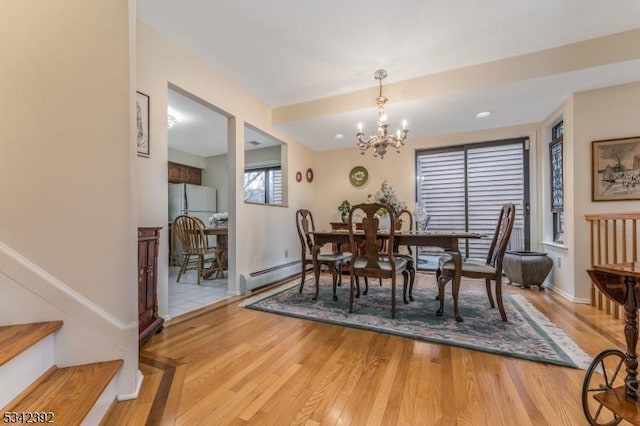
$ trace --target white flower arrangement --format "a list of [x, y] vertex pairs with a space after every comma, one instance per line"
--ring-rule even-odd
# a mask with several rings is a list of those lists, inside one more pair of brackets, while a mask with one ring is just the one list
[[[396, 194], [394, 189], [385, 180], [381, 185], [381, 189], [374, 194], [368, 194], [368, 202], [375, 202], [385, 204], [391, 208], [396, 217], [400, 211], [406, 208], [406, 202], [399, 200]], [[387, 214], [386, 210], [380, 210], [378, 213], [379, 216], [383, 216]]]
[[211, 217], [209, 219], [211, 226], [222, 227], [228, 226], [228, 222], [229, 218], [228, 216], [228, 212], [221, 212], [219, 213], [213, 213]]

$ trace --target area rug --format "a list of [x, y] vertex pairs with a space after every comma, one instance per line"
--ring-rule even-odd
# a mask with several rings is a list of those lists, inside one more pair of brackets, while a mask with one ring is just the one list
[[354, 300], [354, 313], [348, 314], [349, 288], [348, 276], [343, 286], [338, 288], [338, 301], [332, 301], [330, 276], [321, 276], [320, 298], [313, 302], [314, 284], [313, 277], [306, 281], [302, 294], [298, 293], [298, 280], [243, 301], [241, 305], [247, 308], [310, 320], [401, 336], [423, 341], [460, 347], [512, 357], [574, 368], [587, 369], [592, 359], [565, 334], [520, 294], [502, 294], [508, 321], [503, 323], [496, 308], [491, 310], [483, 284], [464, 283], [460, 292], [459, 307], [464, 323], [455, 322], [449, 284], [447, 288], [444, 316], [435, 316], [440, 303], [434, 299], [437, 292], [435, 285], [422, 285], [417, 282], [413, 293], [415, 301], [403, 304], [401, 278], [397, 292], [396, 319], [390, 319], [390, 284], [385, 282], [381, 287], [375, 279], [369, 288], [369, 293]]

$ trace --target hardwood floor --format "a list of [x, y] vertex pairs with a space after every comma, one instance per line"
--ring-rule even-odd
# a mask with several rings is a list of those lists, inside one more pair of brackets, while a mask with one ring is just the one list
[[[117, 403], [102, 424], [250, 425], [325, 425], [586, 425], [580, 401], [584, 371], [509, 358], [458, 348], [421, 342], [404, 338], [292, 318], [241, 308], [237, 298], [224, 301], [204, 314], [173, 324], [151, 338], [140, 351], [140, 368], [146, 377], [138, 400]], [[506, 290], [523, 294], [592, 357], [607, 348], [625, 348], [622, 323], [589, 306], [574, 304], [549, 291], [527, 290], [505, 286]], [[416, 274], [421, 284], [435, 286], [432, 275]], [[462, 286], [481, 285], [478, 281], [464, 280]]]

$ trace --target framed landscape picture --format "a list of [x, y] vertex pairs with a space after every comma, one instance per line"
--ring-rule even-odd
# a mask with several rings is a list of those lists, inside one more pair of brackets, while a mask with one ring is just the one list
[[140, 92], [136, 92], [136, 112], [137, 134], [137, 155], [149, 157], [150, 155], [149, 121], [149, 96]]
[[592, 201], [640, 200], [640, 137], [594, 141], [592, 143]]

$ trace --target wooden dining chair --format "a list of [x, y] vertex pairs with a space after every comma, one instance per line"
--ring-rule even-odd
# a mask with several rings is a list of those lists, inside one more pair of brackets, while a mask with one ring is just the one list
[[[479, 279], [485, 278], [485, 285], [491, 308], [495, 308], [490, 285], [492, 280], [495, 281], [495, 288], [496, 298], [500, 314], [503, 321], [507, 321], [502, 298], [502, 266], [503, 260], [511, 234], [515, 220], [515, 205], [512, 203], [507, 203], [502, 206], [498, 219], [492, 241], [484, 261], [471, 259], [465, 260], [462, 264], [462, 268], [461, 273], [463, 277]], [[443, 309], [444, 301], [444, 287], [453, 277], [455, 267], [453, 260], [442, 262], [436, 274], [439, 292], [440, 305], [440, 309]]]
[[200, 283], [206, 260], [219, 263], [221, 254], [217, 248], [209, 246], [207, 237], [204, 233], [205, 226], [201, 220], [195, 217], [187, 215], [181, 215], [175, 219], [174, 223], [172, 228], [182, 243], [183, 255], [183, 261], [176, 282], [179, 282], [182, 275], [187, 269], [191, 257], [197, 257], [197, 284], [200, 285]]
[[[305, 281], [307, 269], [307, 265], [313, 265], [312, 252], [314, 241], [312, 232], [316, 230], [312, 214], [309, 210], [303, 209], [296, 210], [296, 226], [301, 245], [301, 280], [298, 293], [302, 292]], [[342, 264], [351, 258], [351, 252], [334, 251], [330, 253], [318, 253], [317, 260], [320, 265], [324, 265], [331, 271], [333, 280], [333, 301], [337, 300], [336, 286], [342, 283]], [[312, 300], [317, 300], [319, 293], [319, 286], [316, 282], [316, 290]]]
[[[412, 291], [414, 285], [416, 269], [415, 268], [415, 261], [412, 247], [408, 245], [401, 246], [394, 242], [394, 256], [404, 258], [407, 262], [406, 268], [409, 273], [409, 295], [412, 301], [413, 300]], [[407, 209], [403, 209], [397, 214], [396, 221], [400, 218], [402, 225], [401, 229], [396, 228], [395, 231], [400, 231], [406, 228], [409, 232], [413, 231], [413, 214]], [[407, 296], [407, 288], [405, 287], [403, 291], [403, 300], [405, 304], [409, 303]], [[368, 290], [368, 283], [365, 279], [365, 289], [364, 294], [366, 294]], [[382, 246], [381, 251], [384, 253], [386, 246], [386, 240]], [[408, 223], [408, 227], [405, 227], [404, 223]], [[380, 279], [380, 285], [382, 285], [382, 279]], [[404, 246], [405, 250], [401, 250]]]
[[[351, 258], [350, 271], [350, 294], [349, 313], [353, 312], [354, 297], [360, 297], [359, 276], [383, 279], [391, 279], [391, 318], [394, 319], [396, 315], [396, 275], [401, 272], [403, 276], [403, 292], [405, 292], [408, 282], [407, 260], [402, 257], [394, 256], [395, 230], [392, 225], [388, 232], [388, 239], [385, 252], [379, 252], [379, 219], [376, 214], [380, 209], [384, 209], [390, 216], [392, 224], [396, 220], [391, 208], [385, 204], [375, 203], [365, 203], [353, 206], [349, 214], [348, 220], [350, 245], [356, 248], [356, 232], [363, 233], [364, 249], [363, 253], [353, 253]], [[365, 216], [362, 220], [362, 231], [355, 231], [354, 214], [357, 210], [364, 212]]]

